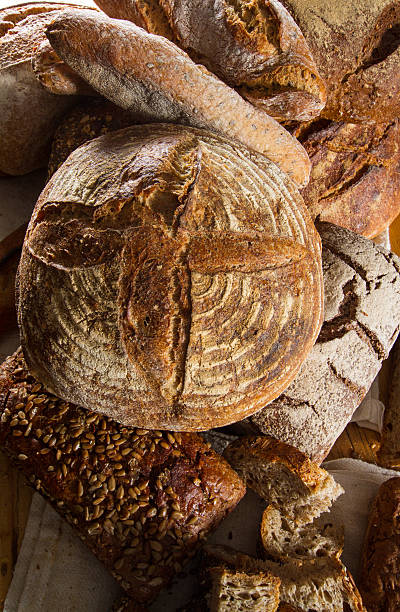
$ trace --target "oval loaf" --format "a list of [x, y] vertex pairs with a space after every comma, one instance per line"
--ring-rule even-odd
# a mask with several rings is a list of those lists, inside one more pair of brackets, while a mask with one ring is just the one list
[[129, 425], [183, 430], [204, 430], [237, 420], [258, 410], [290, 383], [313, 344], [320, 328], [322, 313], [322, 278], [319, 237], [294, 184], [271, 162], [236, 143], [193, 128], [158, 124], [131, 127], [101, 137], [78, 148], [53, 176], [37, 202], [25, 240], [19, 274], [19, 318], [24, 353], [32, 371], [52, 392], [81, 405], [102, 411]]

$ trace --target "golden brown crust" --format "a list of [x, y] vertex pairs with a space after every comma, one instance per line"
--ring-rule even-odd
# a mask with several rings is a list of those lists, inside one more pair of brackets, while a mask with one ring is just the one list
[[363, 548], [361, 575], [359, 586], [365, 604], [369, 612], [397, 612], [400, 608], [400, 478], [392, 478], [382, 484], [374, 501], [370, 514]]
[[29, 480], [78, 531], [81, 538], [112, 573], [131, 597], [140, 602], [151, 600], [181, 567], [181, 563], [190, 555], [198, 542], [238, 503], [245, 491], [244, 485], [229, 465], [193, 434], [137, 430], [125, 428], [110, 420], [67, 403], [50, 394], [28, 372], [20, 350], [0, 366], [0, 444]]
[[[322, 279], [319, 237], [293, 184], [272, 163], [231, 141], [191, 128], [159, 124], [126, 128], [87, 143], [74, 152], [53, 177], [38, 200], [27, 235], [20, 271], [19, 307], [23, 349], [31, 369], [47, 387], [68, 400], [101, 411], [126, 424], [181, 430], [204, 430], [236, 420], [259, 409], [290, 383], [315, 340], [322, 320]], [[49, 301], [46, 286], [55, 288]]]
[[143, 118], [149, 123], [156, 121], [189, 125], [214, 131], [236, 140], [270, 159], [289, 175], [298, 185], [306, 185], [309, 173], [309, 160], [303, 148], [288, 132], [273, 119], [244, 100], [234, 91], [201, 66], [195, 64], [189, 56], [165, 38], [149, 34], [134, 24], [109, 18], [91, 11], [67, 11], [57, 17], [47, 29], [47, 35], [52, 46], [61, 57], [96, 90], [122, 108], [143, 114]]
[[364, 123], [360, 124], [338, 123], [322, 120], [301, 126], [295, 133], [309, 155], [312, 166], [309, 183], [301, 192], [312, 217], [341, 226], [368, 237], [374, 237], [385, 229], [400, 212], [400, 136], [400, 121], [396, 120], [388, 124]]
[[325, 0], [282, 0], [282, 4], [286, 7], [300, 28], [311, 50], [312, 55], [328, 89], [328, 99], [321, 115], [335, 121], [360, 122], [366, 121], [389, 122], [398, 117], [400, 110], [400, 57], [399, 34], [400, 4], [397, 0], [381, 0], [348, 2], [348, 0], [337, 0], [333, 3]]
[[152, 33], [167, 37], [184, 49], [193, 60], [203, 64], [225, 82], [236, 89], [246, 99], [278, 120], [304, 120], [317, 116], [323, 108], [326, 98], [325, 86], [318, 72], [302, 33], [286, 9], [277, 0], [236, 2], [229, 0], [212, 0], [197, 2], [181, 0], [126, 0], [122, 3], [117, 0], [98, 0], [97, 4], [110, 16], [130, 20]]

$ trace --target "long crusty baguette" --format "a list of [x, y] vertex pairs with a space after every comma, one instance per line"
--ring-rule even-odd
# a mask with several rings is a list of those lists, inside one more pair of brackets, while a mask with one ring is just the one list
[[198, 542], [231, 511], [245, 493], [245, 487], [235, 472], [195, 434], [176, 434], [125, 428], [116, 422], [63, 401], [46, 391], [27, 370], [21, 350], [0, 365], [0, 446], [16, 463], [34, 487], [50, 501], [57, 511], [76, 528], [79, 536], [112, 573], [132, 598], [140, 602], [151, 601], [181, 567], [182, 562], [192, 553]]
[[96, 0], [97, 5], [111, 17], [129, 20], [152, 33], [166, 37], [188, 53], [193, 60], [204, 65], [231, 87], [235, 87], [243, 97], [278, 120], [306, 120], [318, 116], [326, 101], [326, 88], [317, 70], [304, 36], [288, 12], [278, 0], [241, 0], [234, 2], [227, 0], [203, 0], [199, 2], [187, 0]]
[[52, 46], [65, 62], [90, 84], [96, 90], [122, 108], [142, 113], [149, 123], [154, 121], [183, 124], [208, 129], [233, 138], [267, 157], [281, 168], [301, 187], [307, 183], [310, 170], [310, 162], [302, 146], [283, 128], [263, 111], [258, 110], [204, 68], [194, 63], [189, 56], [168, 40], [148, 33], [131, 23], [113, 19], [89, 11], [64, 11], [47, 28], [47, 35]]

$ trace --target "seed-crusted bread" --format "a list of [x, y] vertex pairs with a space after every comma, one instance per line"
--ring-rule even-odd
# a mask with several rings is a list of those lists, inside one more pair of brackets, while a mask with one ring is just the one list
[[112, 17], [130, 20], [150, 32], [166, 37], [185, 50], [194, 61], [204, 65], [231, 87], [235, 87], [243, 97], [278, 120], [287, 120], [317, 116], [323, 107], [326, 99], [325, 85], [319, 75], [302, 33], [282, 4], [276, 0], [265, 2], [250, 0], [235, 2], [227, 0], [203, 0], [197, 3], [190, 0], [97, 0], [96, 4]]
[[303, 525], [309, 523], [316, 517], [328, 510], [335, 499], [343, 493], [343, 488], [332, 477], [328, 472], [315, 464], [303, 453], [297, 449], [268, 436], [245, 436], [231, 443], [225, 450], [223, 455], [240, 475], [249, 487], [266, 500], [268, 504], [273, 504], [281, 510], [287, 520], [297, 525]]
[[233, 611], [242, 612], [246, 611], [263, 612], [275, 612], [278, 607], [280, 598], [279, 593], [280, 579], [267, 572], [248, 573], [229, 569], [222, 567], [209, 568], [208, 573], [211, 580], [211, 592], [208, 597], [209, 608], [210, 612], [229, 612]]
[[400, 478], [391, 478], [381, 485], [372, 506], [366, 531], [362, 556], [361, 573], [359, 587], [366, 605], [368, 612], [398, 612], [400, 608]]
[[23, 472], [30, 482], [77, 530], [79, 536], [112, 573], [122, 586], [135, 601], [145, 602], [154, 598], [158, 593], [182, 567], [182, 563], [193, 553], [196, 546], [235, 506], [245, 493], [245, 487], [235, 472], [195, 434], [149, 431], [125, 428], [116, 422], [63, 401], [48, 392], [27, 370], [22, 354], [20, 349], [0, 366], [0, 446]]
[[287, 520], [281, 510], [270, 504], [263, 513], [261, 525], [261, 541], [263, 549], [263, 557], [270, 558], [277, 560], [291, 558], [315, 558], [325, 556], [340, 558], [344, 543], [344, 527], [332, 524], [327, 516], [323, 515], [310, 524], [298, 526]]
[[349, 609], [353, 612], [365, 612], [361, 597], [350, 574], [338, 559], [329, 557], [302, 560], [296, 559], [289, 559], [278, 562], [256, 559], [227, 547], [204, 545], [204, 563], [210, 565], [220, 565], [248, 572], [267, 571], [281, 579], [280, 598], [282, 603], [288, 604], [305, 612], [312, 610], [323, 612], [334, 612], [345, 611]]

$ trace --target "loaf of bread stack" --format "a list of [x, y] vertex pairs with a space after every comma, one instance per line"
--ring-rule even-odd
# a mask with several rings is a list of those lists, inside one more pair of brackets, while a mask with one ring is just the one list
[[[322, 66], [321, 54], [309, 35], [308, 13], [277, 2], [214, 2], [102, 0], [97, 4], [109, 14], [49, 3], [33, 4], [0, 13], [0, 77], [9, 84], [4, 108], [16, 88], [9, 76], [23, 68], [26, 84], [20, 121], [0, 123], [2, 174], [20, 174], [43, 164], [49, 153], [49, 140], [66, 108], [89, 96], [58, 128], [52, 151], [48, 182], [38, 200], [26, 234], [17, 281], [17, 302], [22, 351], [7, 360], [0, 371], [0, 442], [30, 480], [77, 529], [80, 536], [115, 575], [125, 590], [139, 603], [151, 601], [194, 552], [197, 545], [238, 502], [246, 489], [237, 474], [193, 433], [252, 417], [252, 428], [267, 407], [272, 421], [261, 431], [283, 438], [290, 429], [291, 442], [320, 461], [356, 406], [398, 333], [400, 319], [399, 260], [348, 230], [319, 225], [326, 249], [323, 270], [320, 237], [312, 220], [322, 217], [370, 236], [384, 228], [397, 212], [397, 105], [374, 100], [366, 127], [329, 121], [365, 121], [362, 111], [347, 112], [353, 98], [341, 72], [341, 88]], [[311, 561], [290, 570], [295, 577], [321, 570], [328, 589], [332, 572], [341, 585], [330, 608], [362, 610], [361, 600], [338, 560]], [[307, 431], [297, 419], [301, 400], [312, 409], [311, 399], [294, 395], [298, 375], [320, 399], [325, 388], [340, 390], [342, 404], [334, 405], [335, 395]], [[396, 14], [384, 0], [365, 12], [364, 32], [375, 28], [372, 46]], [[341, 355], [351, 353], [368, 357], [368, 377], [363, 386], [358, 367], [354, 384], [341, 369]], [[268, 586], [257, 576], [273, 611], [278, 607], [277, 588], [285, 579], [285, 568]], [[355, 84], [361, 69], [370, 74], [368, 62], [382, 57], [369, 49], [351, 73]], [[233, 581], [240, 591], [243, 575], [217, 570], [215, 582]], [[388, 297], [393, 298], [390, 311], [380, 308], [377, 318], [368, 315]], [[314, 358], [319, 379], [315, 383], [307, 368]], [[304, 449], [301, 428], [317, 446]], [[365, 206], [355, 214], [354, 200], [362, 193]], [[325, 501], [313, 497], [312, 517]], [[32, 90], [38, 93], [30, 110], [26, 104]], [[287, 414], [277, 403], [289, 397]], [[324, 294], [323, 271], [325, 275], [325, 322], [322, 331]], [[324, 2], [315, 7], [326, 21]], [[366, 178], [364, 167], [378, 167]], [[325, 218], [321, 202], [330, 201]], [[390, 87], [398, 86], [392, 70]]]

